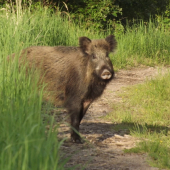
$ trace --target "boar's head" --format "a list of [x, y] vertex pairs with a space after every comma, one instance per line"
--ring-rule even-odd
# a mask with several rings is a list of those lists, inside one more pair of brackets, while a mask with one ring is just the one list
[[90, 67], [95, 78], [97, 78], [99, 82], [106, 82], [111, 80], [114, 76], [114, 72], [112, 63], [109, 57], [109, 53], [114, 51], [113, 50], [116, 48], [116, 41], [113, 35], [110, 35], [105, 38], [106, 39], [92, 40], [88, 39], [90, 38], [84, 37], [80, 37], [79, 40], [79, 44], [82, 51], [88, 59], [88, 65], [90, 65]]

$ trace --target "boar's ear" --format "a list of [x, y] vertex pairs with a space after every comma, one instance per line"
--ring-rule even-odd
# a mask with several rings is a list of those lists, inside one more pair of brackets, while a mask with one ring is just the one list
[[88, 53], [88, 49], [89, 45], [91, 42], [91, 40], [89, 38], [85, 37], [80, 37], [79, 40], [79, 45], [83, 53]]
[[116, 39], [115, 41], [115, 36], [114, 35], [110, 35], [105, 38], [105, 39], [109, 44], [109, 51], [112, 52], [113, 52], [114, 48], [115, 49], [117, 45]]

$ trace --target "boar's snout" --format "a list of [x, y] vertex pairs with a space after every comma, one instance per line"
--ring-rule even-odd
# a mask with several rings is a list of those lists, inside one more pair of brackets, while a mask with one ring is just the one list
[[105, 68], [101, 74], [101, 78], [104, 80], [108, 80], [112, 77], [112, 73], [108, 70], [106, 69]]
[[105, 81], [111, 80], [114, 76], [114, 71], [112, 67], [114, 66], [101, 65], [103, 66], [98, 66], [96, 69], [96, 73], [99, 78]]

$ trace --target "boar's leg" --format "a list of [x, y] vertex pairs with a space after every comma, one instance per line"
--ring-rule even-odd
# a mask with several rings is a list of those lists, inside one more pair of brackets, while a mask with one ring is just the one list
[[79, 122], [81, 122], [82, 119], [86, 113], [86, 112], [91, 104], [92, 102], [92, 100], [87, 100], [83, 102], [83, 109], [81, 110]]
[[71, 140], [72, 138], [73, 142], [80, 143], [82, 142], [81, 138], [79, 134], [76, 132], [79, 132], [79, 127], [80, 123], [86, 112], [92, 102], [92, 100], [88, 100], [82, 103], [78, 104], [78, 103], [77, 101], [76, 103], [74, 99], [74, 105], [73, 103], [70, 107], [69, 105], [69, 112], [71, 119], [71, 127], [72, 125], [71, 134]]
[[80, 119], [80, 115], [81, 115], [83, 109], [82, 105], [77, 103], [74, 101], [75, 102], [71, 105], [69, 107], [68, 111], [70, 115], [71, 121], [71, 127], [72, 125], [71, 132], [71, 139], [74, 141], [72, 142], [81, 143], [81, 138], [79, 134], [76, 132], [79, 132]]

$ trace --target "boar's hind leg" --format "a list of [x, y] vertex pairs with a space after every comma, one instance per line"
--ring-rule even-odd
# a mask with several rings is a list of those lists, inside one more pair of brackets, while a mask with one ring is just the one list
[[74, 101], [75, 102], [71, 105], [70, 105], [68, 110], [70, 115], [71, 121], [71, 139], [74, 141], [72, 142], [81, 143], [81, 138], [79, 134], [76, 132], [79, 132], [80, 119], [80, 115], [81, 115], [83, 109], [82, 105], [77, 103]]

